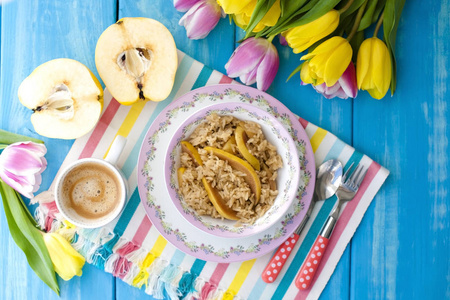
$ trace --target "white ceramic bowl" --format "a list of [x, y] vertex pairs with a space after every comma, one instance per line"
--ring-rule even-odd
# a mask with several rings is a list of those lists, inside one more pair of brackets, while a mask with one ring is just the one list
[[[182, 216], [192, 224], [201, 230], [213, 235], [232, 238], [243, 237], [259, 233], [272, 225], [287, 211], [297, 194], [300, 174], [300, 165], [296, 146], [289, 133], [278, 120], [268, 113], [252, 105], [238, 102], [227, 102], [209, 106], [201, 109], [185, 120], [175, 133], [170, 142], [166, 155], [164, 175], [169, 195]], [[267, 140], [278, 148], [277, 150], [283, 161], [283, 167], [278, 170], [277, 183], [278, 194], [273, 205], [263, 216], [256, 220], [254, 224], [244, 224], [240, 226], [235, 226], [236, 221], [216, 219], [208, 216], [201, 216], [184, 202], [181, 194], [178, 190], [177, 170], [180, 166], [181, 142], [191, 135], [197, 126], [204, 121], [206, 116], [215, 113], [222, 115], [231, 115], [242, 120], [254, 121], [260, 125]]]

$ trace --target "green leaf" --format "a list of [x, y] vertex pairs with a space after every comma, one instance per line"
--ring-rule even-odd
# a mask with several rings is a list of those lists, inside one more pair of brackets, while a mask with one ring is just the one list
[[300, 16], [297, 15], [288, 22], [281, 26], [275, 30], [270, 34], [278, 34], [288, 29], [306, 24], [311, 22], [319, 18], [328, 12], [336, 6], [341, 0], [319, 0], [316, 4], [312, 6], [312, 8]]
[[50, 256], [46, 247], [41, 233], [36, 227], [35, 221], [31, 222], [30, 218], [32, 218], [21, 198], [14, 190], [2, 181], [0, 179], [0, 194], [2, 198], [5, 213], [10, 232], [13, 239], [18, 246], [24, 253], [30, 266], [42, 281], [46, 284], [59, 295], [59, 287], [56, 279], [55, 272]]
[[361, 45], [365, 38], [364, 33], [364, 31], [360, 31], [356, 33], [352, 39], [351, 38], [350, 45], [352, 46], [353, 52], [352, 59], [355, 63], [357, 60], [357, 54]]
[[286, 81], [286, 82], [290, 80], [290, 78], [296, 74], [296, 73], [300, 72], [302, 67], [303, 63], [301, 64], [294, 69], [294, 70], [289, 76]]
[[26, 141], [30, 141], [43, 144], [44, 142], [38, 139], [32, 138], [25, 136], [17, 134], [16, 134], [3, 130], [0, 129], [0, 144], [8, 144], [8, 145], [13, 143]]
[[346, 11], [341, 14], [341, 19], [345, 18], [350, 15], [354, 13], [356, 11], [362, 6], [365, 1], [366, 0], [354, 0], [354, 1], [351, 5]]
[[288, 27], [292, 20], [296, 19], [300, 17], [320, 0], [312, 0], [308, 2], [306, 0], [292, 1], [287, 1], [285, 7], [283, 12], [282, 10], [282, 17], [278, 21], [273, 27], [267, 29], [264, 33], [262, 34], [266, 36], [271, 35], [275, 35], [287, 30]]
[[372, 20], [372, 23], [374, 23], [378, 20], [382, 10], [384, 9], [386, 2], [386, 0], [378, 0], [378, 2], [375, 9]]
[[393, 95], [395, 91], [396, 87], [396, 72], [395, 47], [396, 35], [398, 27], [400, 17], [406, 0], [387, 0], [385, 5], [383, 22], [384, 38], [389, 51], [391, 56], [392, 76], [390, 87], [391, 91], [391, 95]]
[[254, 29], [257, 25], [264, 17], [270, 9], [274, 4], [276, 0], [258, 0], [254, 9], [252, 13], [252, 15], [248, 24], [245, 30], [246, 32], [246, 37], [247, 39], [248, 35], [252, 33]]
[[360, 31], [365, 29], [369, 27], [372, 23], [373, 15], [377, 5], [378, 0], [368, 0], [368, 2], [366, 6], [364, 14], [361, 20], [358, 28], [357, 31]]

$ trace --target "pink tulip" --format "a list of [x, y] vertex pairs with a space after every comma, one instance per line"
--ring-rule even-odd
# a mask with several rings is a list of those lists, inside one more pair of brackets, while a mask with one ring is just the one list
[[201, 0], [175, 0], [173, 1], [175, 9], [179, 10], [177, 11], [185, 12], [195, 5], [196, 3], [200, 1]]
[[[343, 99], [347, 99], [348, 97], [355, 98], [357, 95], [358, 90], [357, 85], [355, 67], [352, 61], [337, 82], [331, 87], [327, 87], [325, 83], [320, 84], [312, 87], [318, 92], [322, 94], [325, 98], [330, 99], [336, 97]], [[307, 85], [302, 82], [301, 85]]]
[[233, 53], [231, 57], [225, 66], [228, 76], [234, 78], [239, 77], [242, 82], [247, 85], [250, 85], [256, 82], [258, 89], [263, 91], [267, 90], [275, 78], [279, 65], [279, 60], [278, 53], [274, 45], [269, 40], [262, 38], [253, 38], [253, 37], [245, 40]]
[[0, 177], [3, 181], [25, 197], [33, 198], [33, 193], [38, 190], [42, 179], [41, 174], [45, 169], [47, 165], [47, 161], [44, 157], [47, 151], [46, 147], [42, 144], [38, 144], [33, 142], [19, 142], [7, 146], [0, 155]]
[[186, 28], [187, 37], [194, 40], [199, 39], [205, 38], [215, 27], [219, 21], [222, 16], [222, 10], [215, 0], [200, 0], [187, 11], [184, 16], [180, 19], [179, 24]]
[[279, 34], [278, 37], [279, 39], [279, 43], [283, 46], [288, 46], [288, 43], [286, 39], [283, 35]]

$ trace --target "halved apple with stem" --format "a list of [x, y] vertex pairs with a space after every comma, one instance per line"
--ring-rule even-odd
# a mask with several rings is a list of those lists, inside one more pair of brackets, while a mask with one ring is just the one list
[[98, 40], [95, 53], [96, 66], [100, 76], [113, 97], [122, 104], [130, 105], [140, 100], [162, 101], [168, 97], [172, 89], [178, 62], [176, 47], [173, 37], [167, 28], [156, 20], [145, 18], [123, 18], [106, 29]]
[[47, 62], [36, 68], [21, 84], [18, 91], [18, 96], [21, 103], [34, 112], [31, 116], [31, 121], [37, 133], [50, 138], [71, 139], [77, 138], [89, 132], [96, 124], [100, 117], [103, 106], [103, 90], [98, 80], [95, 76], [86, 66], [79, 62], [71, 59], [56, 59]]

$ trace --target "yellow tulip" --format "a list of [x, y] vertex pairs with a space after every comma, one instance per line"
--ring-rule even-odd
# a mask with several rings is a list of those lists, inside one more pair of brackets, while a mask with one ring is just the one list
[[347, 68], [352, 58], [352, 48], [347, 40], [339, 36], [335, 36], [325, 41], [317, 47], [311, 52], [301, 57], [301, 60], [306, 60], [302, 67], [301, 76], [302, 81], [306, 83], [311, 83], [314, 85], [319, 85], [325, 82], [326, 86], [331, 87], [337, 82]]
[[365, 40], [360, 47], [357, 58], [357, 79], [358, 89], [367, 90], [372, 97], [376, 99], [380, 99], [384, 97], [389, 88], [391, 80], [391, 60], [389, 51], [384, 42], [377, 38], [373, 37]]
[[318, 41], [332, 33], [337, 27], [339, 23], [340, 15], [337, 10], [331, 10], [324, 15], [317, 19], [309, 23], [299, 26], [290, 29], [283, 33], [282, 34], [285, 38], [289, 45], [293, 50], [294, 53], [299, 53], [305, 50]]
[[[258, 32], [263, 30], [266, 26], [269, 27], [274, 26], [277, 22], [279, 18], [281, 13], [280, 0], [277, 0], [262, 19], [255, 27], [252, 32]], [[235, 13], [234, 20], [238, 26], [245, 29], [249, 22], [254, 9], [257, 3], [257, 0], [251, 0], [246, 6], [242, 7], [238, 13]], [[221, 0], [220, 2], [225, 2], [225, 0]]]
[[252, 2], [257, 2], [254, 0], [217, 0], [217, 2], [222, 8], [226, 14], [240, 14], [248, 4]]
[[43, 237], [46, 246], [48, 250], [55, 270], [58, 274], [63, 280], [70, 280], [74, 276], [82, 276], [82, 268], [85, 262], [85, 258], [78, 253], [71, 245], [67, 240], [57, 233], [44, 233]]

